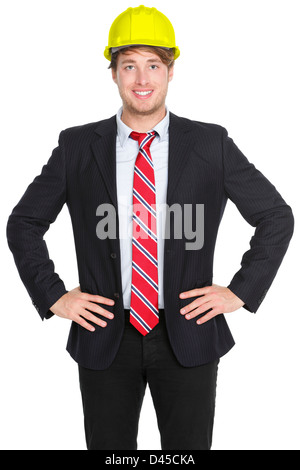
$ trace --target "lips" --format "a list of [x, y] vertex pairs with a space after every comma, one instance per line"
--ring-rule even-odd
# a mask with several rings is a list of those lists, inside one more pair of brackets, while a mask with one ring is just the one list
[[152, 96], [154, 90], [149, 90], [150, 89], [146, 90], [132, 90], [135, 96], [139, 99], [147, 99]]

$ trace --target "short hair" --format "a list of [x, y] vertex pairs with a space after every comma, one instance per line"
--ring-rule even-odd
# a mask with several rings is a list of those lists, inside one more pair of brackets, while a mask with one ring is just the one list
[[111, 61], [108, 69], [113, 69], [115, 72], [117, 68], [117, 60], [118, 56], [121, 52], [126, 54], [126, 52], [136, 50], [142, 50], [151, 52], [159, 56], [159, 57], [164, 64], [168, 66], [168, 70], [173, 66], [174, 62], [174, 52], [173, 48], [168, 49], [161, 47], [153, 46], [141, 45], [139, 46], [130, 46], [126, 47], [111, 54]]

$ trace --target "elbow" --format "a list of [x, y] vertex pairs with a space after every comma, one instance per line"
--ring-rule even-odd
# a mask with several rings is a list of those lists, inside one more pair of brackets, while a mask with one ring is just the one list
[[8, 241], [10, 238], [11, 233], [14, 231], [14, 224], [12, 215], [11, 214], [8, 218], [7, 224], [6, 227], [6, 234]]
[[11, 250], [12, 246], [12, 243], [15, 238], [16, 238], [18, 231], [16, 227], [16, 222], [14, 219], [13, 215], [11, 214], [8, 219], [6, 227], [6, 234], [8, 245]]
[[6, 231], [7, 242], [10, 249], [13, 253], [17, 249], [22, 245], [23, 241], [28, 238], [28, 234], [24, 225], [21, 218], [13, 213], [9, 217], [7, 222]]
[[290, 206], [286, 206], [286, 229], [288, 234], [289, 240], [292, 238], [294, 231], [295, 221], [294, 217], [293, 212]]

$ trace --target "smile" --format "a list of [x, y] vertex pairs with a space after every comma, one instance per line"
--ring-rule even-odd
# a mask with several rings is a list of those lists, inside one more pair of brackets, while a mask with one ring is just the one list
[[153, 91], [154, 90], [150, 90], [146, 91], [133, 91], [133, 92], [137, 98], [142, 99], [146, 99], [150, 97], [152, 95]]

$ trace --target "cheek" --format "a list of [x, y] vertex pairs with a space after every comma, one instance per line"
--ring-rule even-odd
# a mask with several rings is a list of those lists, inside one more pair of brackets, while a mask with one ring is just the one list
[[132, 80], [125, 74], [118, 72], [117, 75], [117, 81], [119, 88], [123, 89], [128, 88]]
[[164, 71], [160, 74], [159, 79], [161, 86], [161, 88], [166, 88], [167, 84], [168, 84], [169, 78], [167, 72]]

